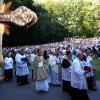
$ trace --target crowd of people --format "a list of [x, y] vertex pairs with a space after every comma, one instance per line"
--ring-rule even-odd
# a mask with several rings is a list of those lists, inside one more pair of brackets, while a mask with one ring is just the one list
[[[100, 57], [100, 46], [96, 47], [97, 40], [100, 41], [100, 39], [73, 39], [69, 41], [66, 40], [62, 42], [58, 43], [59, 42], [55, 43], [47, 44], [32, 46], [17, 47], [9, 48], [3, 48], [3, 52], [4, 60], [3, 64], [4, 72], [4, 80], [7, 81], [12, 80], [13, 78], [13, 69], [15, 69], [16, 79], [16, 83], [21, 86], [21, 85], [25, 85], [29, 83], [29, 74], [33, 75], [32, 76], [33, 81], [35, 81], [36, 85], [36, 91], [41, 92], [41, 91], [46, 92], [50, 91], [49, 90], [49, 85], [51, 84], [56, 86], [60, 86], [62, 87], [62, 91], [66, 92], [71, 96], [71, 100], [90, 100], [87, 92], [89, 90], [94, 90], [93, 81], [93, 75], [94, 77], [92, 65], [93, 56]], [[15, 68], [14, 66], [15, 64]]]

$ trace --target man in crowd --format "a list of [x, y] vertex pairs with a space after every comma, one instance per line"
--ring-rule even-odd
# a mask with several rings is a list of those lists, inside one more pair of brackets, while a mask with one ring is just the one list
[[18, 52], [20, 53], [17, 53], [15, 57], [16, 65], [16, 69], [17, 83], [19, 85], [23, 85], [28, 84], [28, 76], [29, 72], [27, 64], [28, 61], [24, 51], [23, 49]]
[[83, 60], [83, 54], [81, 53], [77, 53], [77, 55], [75, 56], [77, 56], [73, 62], [72, 64], [71, 71], [71, 85], [73, 89], [72, 90], [72, 100], [89, 100], [87, 92], [87, 84], [86, 79], [84, 75], [85, 74], [84, 67], [81, 63], [81, 60]]

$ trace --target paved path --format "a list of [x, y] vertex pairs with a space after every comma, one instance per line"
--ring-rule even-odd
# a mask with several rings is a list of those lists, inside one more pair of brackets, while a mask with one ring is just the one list
[[[38, 94], [40, 93], [36, 92], [35, 87], [35, 85], [33, 81], [30, 81], [30, 84], [23, 86], [17, 86], [15, 79], [11, 82], [8, 82], [0, 83], [0, 100], [70, 100], [70, 97], [65, 93], [63, 93], [60, 86], [50, 86], [50, 89], [48, 93]], [[100, 81], [97, 81], [97, 91], [89, 91], [89, 94], [90, 100], [100, 100]]]
[[90, 91], [88, 92], [90, 99], [91, 100], [100, 100], [100, 81], [97, 81], [96, 83], [97, 87], [97, 91]]

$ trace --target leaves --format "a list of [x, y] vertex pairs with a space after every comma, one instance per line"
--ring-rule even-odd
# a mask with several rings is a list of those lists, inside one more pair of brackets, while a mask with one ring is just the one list
[[[63, 2], [57, 2], [57, 0], [44, 0], [44, 2], [40, 4], [40, 0], [34, 2], [34, 3], [30, 0], [12, 0], [14, 6], [12, 7], [15, 8], [22, 5], [23, 5], [28, 7], [37, 13], [38, 17], [38, 22], [34, 25], [31, 27], [26, 29], [22, 28], [23, 29], [16, 28], [16, 26], [12, 26], [12, 34], [11, 38], [14, 37], [18, 38], [18, 39], [12, 39], [11, 41], [18, 42], [18, 40], [21, 41], [22, 45], [26, 40], [26, 44], [29, 43], [29, 44], [42, 43], [52, 42], [56, 41], [60, 41], [64, 39], [66, 37], [77, 37], [75, 36], [83, 37], [81, 36], [89, 37], [98, 36], [100, 32], [100, 3], [99, 3], [95, 5], [93, 3], [91, 0], [63, 0]], [[28, 37], [31, 39], [27, 40], [27, 38]], [[23, 40], [19, 37], [23, 37]], [[24, 35], [22, 34], [23, 32], [24, 34]], [[12, 43], [14, 42], [10, 42]], [[18, 43], [20, 44], [20, 42]]]

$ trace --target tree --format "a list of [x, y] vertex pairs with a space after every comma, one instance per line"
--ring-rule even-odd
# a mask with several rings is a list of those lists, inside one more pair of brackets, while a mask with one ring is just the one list
[[[33, 4], [32, 0], [12, 0], [14, 6], [13, 8], [23, 5], [28, 7], [37, 13], [38, 17], [38, 23], [37, 21], [36, 25], [32, 26], [29, 28], [23, 28], [19, 30], [17, 26], [12, 25], [11, 37], [10, 35], [8, 38], [5, 35], [4, 38], [6, 37], [8, 39], [12, 42], [9, 43], [14, 43], [13, 45], [17, 44], [18, 42], [18, 45], [22, 45], [29, 44], [44, 43], [58, 41], [62, 41], [64, 38], [69, 37], [77, 37], [75, 36], [84, 37], [82, 36], [88, 37], [92, 37], [100, 34], [100, 24], [99, 26], [100, 19], [100, 10], [99, 12], [100, 4], [99, 2], [97, 5], [93, 6], [93, 2], [90, 1], [92, 0], [64, 0], [61, 2], [56, 0], [56, 2], [52, 0], [45, 0], [45, 2], [44, 3], [40, 3], [36, 1]], [[16, 39], [13, 39], [12, 41], [12, 37], [16, 37]], [[28, 37], [31, 39], [27, 40], [27, 38]], [[9, 40], [3, 40], [6, 42]], [[21, 37], [23, 37], [23, 41], [22, 39]], [[41, 0], [37, 0], [39, 1]], [[50, 38], [51, 36], [51, 40]], [[19, 38], [19, 42], [18, 40]], [[27, 42], [24, 42], [25, 41]]]

